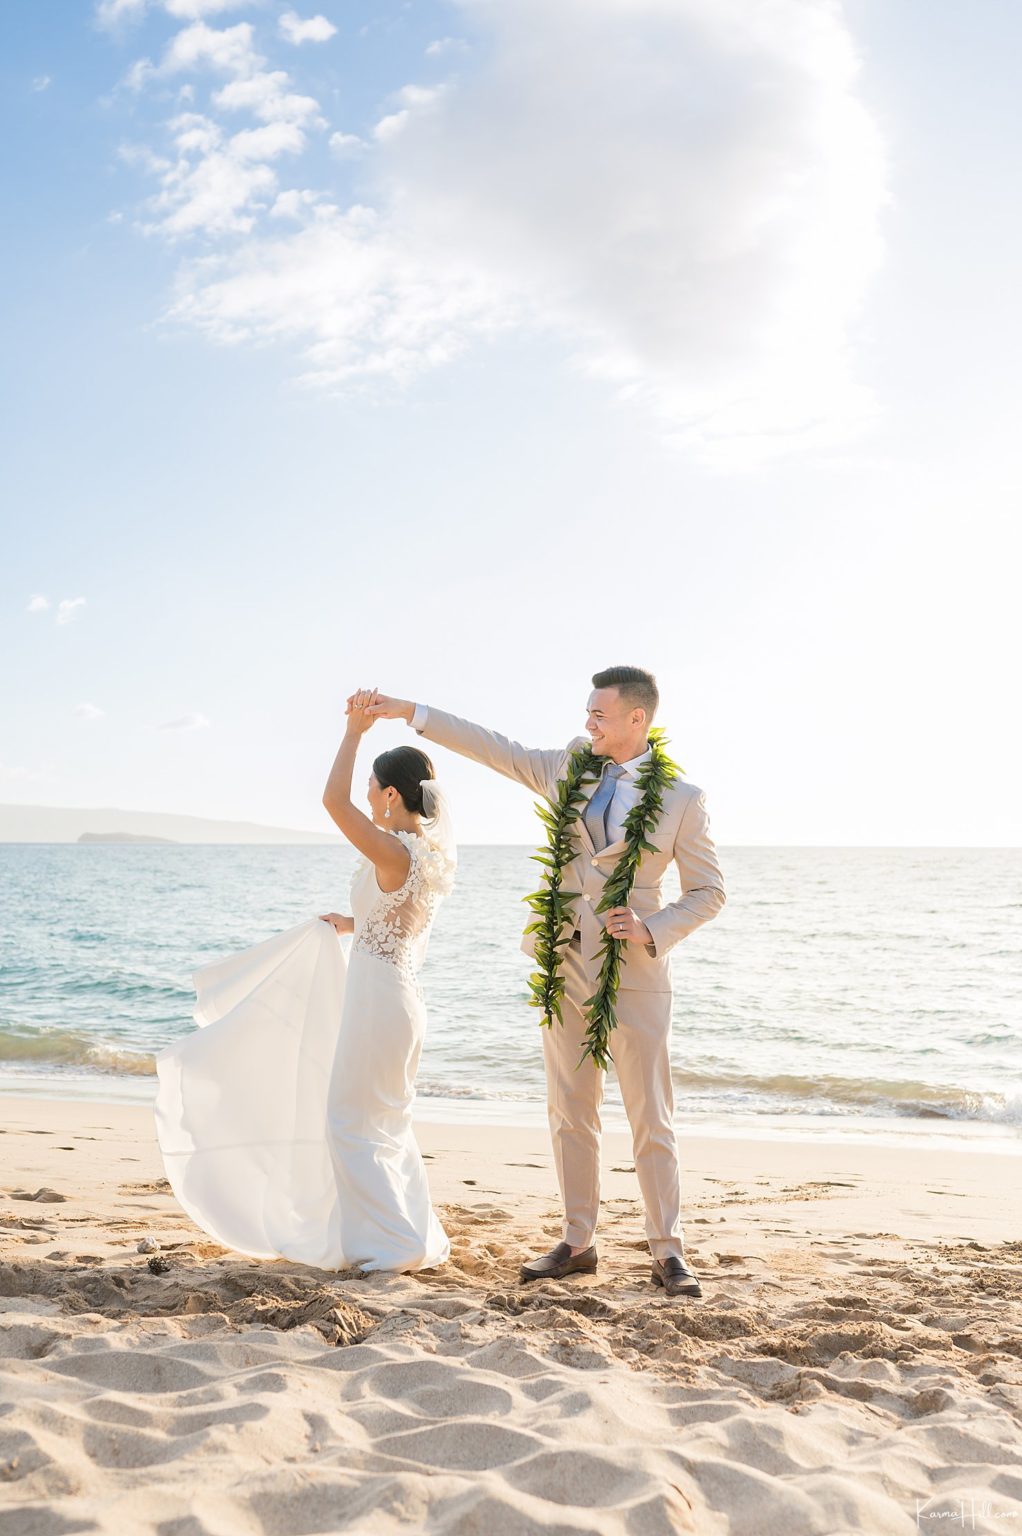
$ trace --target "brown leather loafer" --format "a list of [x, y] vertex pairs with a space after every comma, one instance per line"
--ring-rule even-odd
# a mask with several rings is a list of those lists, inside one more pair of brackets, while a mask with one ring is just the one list
[[668, 1296], [681, 1295], [700, 1297], [702, 1293], [698, 1278], [683, 1259], [673, 1256], [669, 1256], [662, 1261], [654, 1259], [651, 1277], [654, 1283], [663, 1287]]
[[542, 1279], [558, 1279], [573, 1273], [594, 1273], [597, 1268], [597, 1252], [595, 1246], [591, 1246], [576, 1255], [572, 1255], [570, 1243], [562, 1242], [548, 1253], [521, 1265], [520, 1275], [523, 1281]]

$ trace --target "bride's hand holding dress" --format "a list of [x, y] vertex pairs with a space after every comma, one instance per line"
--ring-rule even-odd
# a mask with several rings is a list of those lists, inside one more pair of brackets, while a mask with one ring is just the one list
[[352, 916], [332, 912], [318, 915], [321, 920], [330, 923], [339, 936], [349, 936], [353, 933], [354, 925], [354, 920]]

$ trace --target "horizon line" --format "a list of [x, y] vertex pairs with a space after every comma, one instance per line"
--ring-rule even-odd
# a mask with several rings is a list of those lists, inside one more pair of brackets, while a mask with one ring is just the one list
[[[317, 843], [280, 839], [264, 842], [252, 839], [224, 841], [217, 840], [199, 841], [184, 839], [147, 839], [143, 836], [121, 843], [113, 839], [83, 843], [78, 839], [45, 839], [41, 840], [0, 838], [0, 846], [38, 847], [143, 847], [152, 845], [186, 847], [354, 847], [338, 833], [337, 840]], [[752, 848], [880, 851], [1022, 851], [1022, 844], [959, 843], [955, 844], [931, 843], [789, 843], [768, 841], [764, 842], [715, 843], [718, 848], [736, 850]], [[458, 842], [458, 847], [535, 849], [536, 842], [496, 842], [465, 839]], [[327, 839], [330, 835], [310, 832], [309, 836]]]

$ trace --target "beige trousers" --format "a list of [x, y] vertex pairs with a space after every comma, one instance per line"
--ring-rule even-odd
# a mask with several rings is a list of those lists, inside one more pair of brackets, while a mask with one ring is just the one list
[[[653, 1258], [684, 1257], [678, 1145], [673, 1123], [674, 1101], [669, 1055], [672, 997], [669, 992], [623, 991], [618, 993], [617, 1022], [609, 1044], [632, 1134], [635, 1168], [646, 1211], [646, 1236]], [[606, 1074], [588, 1058], [578, 1067], [586, 1030], [582, 1007], [594, 988], [585, 978], [579, 940], [573, 939], [561, 952], [565, 990], [562, 1026], [556, 1022], [542, 1030], [548, 1094], [548, 1113], [556, 1170], [564, 1207], [562, 1239], [578, 1248], [594, 1243], [600, 1202], [600, 1113]]]

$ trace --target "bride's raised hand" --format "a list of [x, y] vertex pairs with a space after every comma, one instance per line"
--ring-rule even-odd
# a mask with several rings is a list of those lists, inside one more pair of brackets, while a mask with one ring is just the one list
[[376, 717], [370, 711], [378, 698], [378, 689], [358, 689], [348, 698], [346, 708], [347, 724], [346, 728], [349, 733], [360, 735], [372, 727]]

